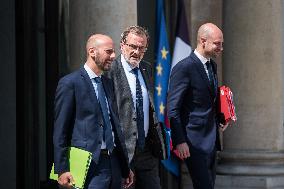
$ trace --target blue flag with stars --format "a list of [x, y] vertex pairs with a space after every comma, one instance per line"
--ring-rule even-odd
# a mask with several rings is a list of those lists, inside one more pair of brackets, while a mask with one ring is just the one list
[[157, 36], [156, 36], [158, 40], [156, 50], [157, 59], [155, 65], [155, 90], [154, 95], [155, 107], [157, 114], [159, 122], [163, 123], [166, 133], [166, 142], [168, 159], [162, 161], [163, 164], [169, 171], [177, 176], [179, 175], [179, 167], [177, 161], [173, 159], [170, 155], [170, 145], [171, 147], [170, 138], [170, 127], [167, 121], [166, 110], [168, 85], [169, 77], [171, 69], [171, 59], [168, 40], [166, 28], [165, 19], [163, 8], [163, 0], [157, 0]]

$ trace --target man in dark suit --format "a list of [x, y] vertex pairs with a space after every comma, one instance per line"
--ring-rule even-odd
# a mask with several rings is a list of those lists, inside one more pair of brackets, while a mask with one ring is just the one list
[[223, 49], [223, 35], [221, 30], [215, 25], [211, 23], [207, 23], [199, 27], [197, 39], [197, 48], [186, 58], [175, 65], [171, 73], [170, 79], [168, 99], [168, 118], [169, 116], [172, 132], [172, 138], [174, 145], [178, 152], [181, 158], [184, 158], [190, 173], [193, 183], [194, 189], [213, 189], [215, 181], [215, 164], [216, 150], [219, 146], [218, 128], [219, 124], [217, 120], [216, 106], [217, 96], [217, 69], [216, 64], [212, 59], [220, 55]]
[[106, 35], [98, 34], [94, 34], [88, 40], [86, 46], [87, 56], [87, 60], [84, 66], [78, 70], [60, 79], [56, 92], [55, 99], [55, 111], [54, 134], [53, 140], [54, 146], [54, 151], [55, 173], [59, 174], [58, 181], [60, 185], [68, 188], [72, 188], [72, 183], [76, 182], [69, 171], [67, 152], [69, 147], [72, 146], [83, 149], [92, 153], [92, 161], [88, 173], [86, 181], [85, 188], [92, 189], [118, 189], [122, 187], [122, 177], [125, 178], [125, 187], [131, 185], [133, 181], [133, 173], [129, 170], [127, 153], [124, 139], [120, 125], [117, 116], [117, 109], [115, 100], [113, 84], [112, 81], [102, 75], [103, 71], [109, 70], [112, 62], [115, 58], [114, 45], [112, 39]]
[[126, 140], [126, 145], [130, 162], [131, 168], [134, 172], [135, 178], [135, 189], [160, 189], [159, 168], [159, 159], [165, 159], [165, 147], [160, 123], [158, 123], [155, 113], [153, 97], [152, 69], [150, 64], [142, 59], [147, 48], [149, 40], [148, 32], [144, 28], [137, 26], [129, 26], [122, 34], [120, 44], [122, 55], [117, 58], [113, 63], [111, 69], [107, 74], [113, 80], [115, 89], [116, 100], [118, 107], [119, 117]]

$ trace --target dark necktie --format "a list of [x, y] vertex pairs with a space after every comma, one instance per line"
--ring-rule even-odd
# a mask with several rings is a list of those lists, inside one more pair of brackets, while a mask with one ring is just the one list
[[136, 111], [137, 119], [136, 117], [137, 122], [138, 136], [138, 147], [141, 149], [143, 149], [145, 144], [145, 137], [144, 124], [144, 120], [143, 103], [143, 99], [141, 86], [138, 77], [138, 73], [139, 67], [138, 69], [137, 67], [133, 69], [133, 71], [136, 77]]
[[208, 61], [207, 60], [206, 64], [208, 72], [209, 79], [212, 90], [215, 92], [215, 79], [214, 78], [212, 66], [210, 62]]
[[100, 77], [96, 77], [95, 80], [95, 81], [97, 84], [98, 96], [99, 104], [100, 104], [103, 115], [104, 125], [104, 140], [106, 144], [106, 147], [111, 153], [114, 147], [113, 137], [112, 132], [110, 118], [108, 113], [108, 109], [106, 101], [106, 96], [101, 79]]

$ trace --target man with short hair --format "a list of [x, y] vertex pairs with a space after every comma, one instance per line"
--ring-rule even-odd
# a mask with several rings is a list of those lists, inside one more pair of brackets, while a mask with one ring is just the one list
[[120, 121], [122, 125], [124, 134], [126, 139], [126, 145], [130, 162], [131, 168], [134, 172], [135, 176], [135, 189], [160, 189], [159, 168], [159, 159], [165, 159], [165, 147], [161, 129], [161, 125], [158, 121], [155, 112], [153, 97], [153, 85], [151, 64], [142, 60], [148, 46], [149, 40], [149, 34], [145, 29], [139, 26], [130, 26], [122, 33], [120, 42], [121, 54], [113, 63], [111, 69], [107, 74], [113, 80], [114, 84]]
[[195, 189], [213, 189], [215, 181], [215, 167], [216, 149], [220, 148], [218, 133], [218, 126], [221, 124], [218, 122], [216, 109], [217, 107], [217, 91], [218, 87], [217, 74], [217, 66], [213, 59], [219, 56], [223, 49], [223, 35], [221, 30], [215, 25], [211, 23], [207, 23], [199, 27], [197, 39], [197, 48], [191, 53], [189, 57], [185, 58], [175, 65], [171, 72], [167, 105], [169, 118], [172, 131], [172, 139], [174, 147], [176, 148], [181, 158], [184, 158], [192, 179], [193, 185]]
[[92, 153], [92, 159], [87, 176], [85, 186], [86, 189], [117, 189], [122, 188], [122, 177], [126, 178], [124, 186], [129, 187], [133, 181], [133, 174], [129, 169], [128, 159], [123, 134], [117, 116], [117, 109], [115, 100], [113, 84], [112, 81], [102, 75], [103, 72], [109, 70], [115, 57], [114, 46], [113, 40], [108, 36], [100, 34], [94, 34], [88, 40], [86, 46], [87, 60], [83, 67], [76, 71], [61, 78], [58, 84], [55, 97], [55, 110], [54, 133], [53, 139], [54, 147], [54, 155], [55, 173], [59, 174], [58, 183], [62, 186], [68, 188], [72, 188], [73, 183], [75, 182], [69, 169], [68, 155], [67, 153], [70, 146], [79, 148], [88, 151]]

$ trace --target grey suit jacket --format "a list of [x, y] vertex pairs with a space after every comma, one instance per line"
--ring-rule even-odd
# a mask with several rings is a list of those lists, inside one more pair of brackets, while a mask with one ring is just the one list
[[[119, 56], [112, 64], [111, 70], [106, 73], [105, 72], [106, 76], [113, 80], [115, 91], [114, 91], [116, 98], [117, 105], [120, 122], [122, 126], [125, 137], [129, 160], [130, 162], [132, 159], [135, 151], [137, 136], [137, 129], [136, 114], [129, 84], [121, 62], [121, 56]], [[162, 131], [161, 125], [158, 121], [155, 112], [153, 96], [153, 92], [152, 71], [151, 66], [148, 62], [142, 61], [140, 63], [140, 69], [148, 91], [149, 99], [150, 103], [149, 120], [149, 130], [147, 138], [147, 141], [150, 142], [150, 145], [153, 155], [161, 159], [166, 159], [166, 154], [164, 138]]]

